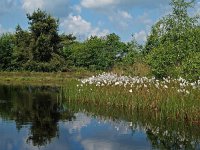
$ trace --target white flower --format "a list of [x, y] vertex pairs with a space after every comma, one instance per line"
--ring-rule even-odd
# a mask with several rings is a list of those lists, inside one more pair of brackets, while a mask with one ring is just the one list
[[134, 90], [130, 89], [129, 92], [132, 93], [133, 91]]
[[177, 92], [180, 93], [183, 91], [179, 89], [178, 88]]
[[166, 85], [163, 86], [165, 87], [163, 88], [168, 89], [168, 86]]
[[155, 84], [156, 88], [160, 89], [159, 88], [159, 83], [157, 83]]
[[185, 90], [186, 94], [190, 94], [190, 93], [187, 89], [186, 92]]
[[119, 82], [115, 82], [115, 85], [119, 85]]

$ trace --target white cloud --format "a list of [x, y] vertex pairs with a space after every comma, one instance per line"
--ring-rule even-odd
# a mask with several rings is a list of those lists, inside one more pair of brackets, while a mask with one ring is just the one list
[[157, 0], [157, 2], [156, 3], [152, 3], [152, 1], [146, 0], [98, 0], [98, 2], [95, 0], [81, 0], [81, 5], [86, 8], [91, 8], [95, 9], [98, 8], [103, 8], [111, 6], [118, 6], [116, 5], [120, 6], [124, 5], [128, 7], [138, 6], [147, 7], [152, 7], [159, 6], [161, 4], [168, 4], [169, 2], [169, 0]]
[[79, 16], [76, 16], [70, 15], [61, 23], [61, 27], [65, 27], [64, 28], [67, 33], [72, 33], [76, 35], [79, 34], [85, 34], [85, 33], [90, 31], [91, 28], [91, 24], [85, 20], [81, 18], [83, 17]]
[[195, 7], [196, 13], [196, 14], [200, 15], [200, 1], [198, 2], [197, 3]]
[[130, 15], [128, 12], [124, 11], [120, 11], [118, 12], [121, 17], [125, 19], [132, 19], [131, 13]]
[[35, 10], [37, 10], [39, 8], [45, 10], [49, 13], [51, 13], [57, 16], [62, 17], [66, 15], [68, 13], [70, 5], [69, 7], [69, 0], [57, 0], [50, 2], [48, 1], [50, 0], [22, 0], [22, 7], [26, 12], [31, 13]]
[[71, 8], [77, 13], [80, 14], [82, 11], [82, 9], [80, 5], [76, 5]]
[[156, 2], [154, 2], [150, 0], [119, 0], [120, 2], [120, 4], [125, 5], [128, 7], [128, 6], [133, 7], [133, 6], [137, 6], [145, 8], [152, 8], [159, 7], [161, 4], [162, 6], [167, 4], [168, 5], [170, 1], [171, 0], [156, 0]]
[[139, 32], [134, 34], [134, 37], [138, 43], [143, 44], [145, 41], [146, 43], [147, 37], [147, 33], [143, 30]]
[[133, 18], [131, 14], [126, 11], [122, 10], [110, 10], [110, 12], [105, 12], [107, 15], [109, 19], [112, 23], [115, 28], [119, 30], [124, 30], [128, 29], [127, 27], [129, 26], [132, 21]]
[[107, 150], [118, 149], [120, 148], [120, 144], [118, 143], [108, 141], [110, 142], [103, 141], [105, 140], [95, 139], [87, 139], [82, 141], [81, 142], [82, 146], [83, 144], [84, 149], [91, 150]]
[[93, 35], [94, 37], [94, 35], [99, 36], [104, 36], [110, 32], [106, 29], [102, 30], [101, 29], [97, 27], [93, 27], [90, 22], [87, 21], [83, 19], [80, 15], [74, 16], [70, 14], [60, 25], [62, 29], [63, 27], [64, 32], [68, 34], [72, 33], [77, 36], [82, 36], [80, 37], [86, 38]]
[[81, 3], [82, 6], [86, 8], [101, 8], [106, 7], [112, 5], [118, 4], [119, 1], [117, 0], [98, 0], [98, 2], [95, 0], [82, 0]]
[[[133, 14], [138, 11], [134, 10], [134, 9], [139, 7], [140, 8], [145, 10], [143, 11], [155, 10], [160, 9], [161, 6], [164, 6], [169, 3], [169, 0], [159, 0], [155, 3], [151, 1], [147, 0], [98, 0], [98, 2], [95, 0], [81, 0], [80, 5], [84, 8], [91, 9], [95, 12], [105, 15], [106, 18], [107, 16], [109, 20], [114, 28], [114, 29], [124, 33], [131, 29], [133, 25], [142, 26], [148, 26], [153, 24], [153, 22], [147, 14], [148, 12], [139, 18], [135, 15], [134, 17]], [[147, 9], [147, 8], [151, 8], [152, 9]]]
[[70, 134], [72, 134], [74, 131], [79, 132], [80, 132], [82, 128], [87, 127], [91, 122], [91, 118], [86, 115], [83, 113], [78, 113], [74, 114], [76, 118], [75, 120], [69, 122], [65, 122], [65, 126], [64, 124], [65, 128], [66, 128], [68, 129]]
[[22, 8], [26, 10], [24, 11], [31, 13], [35, 10], [39, 8], [42, 9], [43, 9], [44, 5], [44, 0], [23, 0], [23, 3]]
[[153, 23], [153, 21], [147, 13], [145, 12], [144, 14], [138, 17], [138, 19], [136, 19], [136, 21], [145, 25], [152, 25]]

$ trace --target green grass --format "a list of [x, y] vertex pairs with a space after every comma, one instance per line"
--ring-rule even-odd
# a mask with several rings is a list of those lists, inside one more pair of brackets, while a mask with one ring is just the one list
[[[171, 141], [173, 144], [173, 140], [176, 140], [177, 144], [183, 144], [184, 142], [188, 142], [189, 146], [191, 141], [195, 141], [200, 140], [200, 129], [198, 124], [187, 124], [184, 122], [176, 120], [173, 120], [169, 118], [161, 118], [161, 116], [156, 112], [149, 113], [148, 111], [142, 111], [134, 110], [130, 111], [129, 109], [123, 108], [117, 108], [113, 106], [108, 107], [104, 107], [94, 106], [93, 104], [89, 103], [84, 103], [81, 101], [72, 101], [69, 100], [64, 102], [65, 107], [70, 109], [73, 113], [79, 112], [83, 112], [89, 115], [95, 116], [99, 117], [104, 120], [121, 120], [132, 123], [132, 127], [131, 125], [130, 128], [133, 128], [133, 133], [136, 127], [138, 127], [138, 123], [142, 130], [143, 129], [144, 129], [148, 136], [152, 135], [156, 138], [153, 139], [149, 137], [149, 140], [152, 140], [152, 142], [156, 142], [158, 146], [162, 146], [162, 142], [158, 142], [159, 140], [164, 141], [170, 145]], [[185, 141], [181, 141], [183, 140], [179, 137], [184, 137], [185, 135]], [[156, 148], [160, 149], [164, 148], [158, 147]], [[167, 130], [168, 134], [165, 134]], [[158, 131], [156, 130], [159, 129]]]
[[0, 72], [0, 83], [3, 84], [28, 84], [47, 85], [63, 85], [70, 79], [78, 79], [87, 77], [92, 75], [95, 72], [83, 71], [77, 71], [75, 72], [69, 72], [65, 73], [61, 72], [53, 72], [49, 73], [37, 72]]
[[[156, 113], [162, 118], [168, 118], [174, 120], [185, 121], [194, 124], [200, 124], [200, 100], [199, 89], [190, 89], [190, 94], [178, 93], [176, 88], [171, 88], [169, 84], [169, 89], [157, 89], [150, 85], [148, 89], [143, 87], [139, 89], [136, 89], [132, 87], [133, 91], [131, 94], [129, 91], [130, 87], [108, 86], [98, 87], [95, 85], [85, 85], [81, 86], [78, 81], [72, 80], [69, 85], [63, 87], [63, 91], [66, 99], [73, 101], [78, 101], [78, 103], [87, 104], [92, 104], [101, 108], [111, 108], [113, 107], [121, 109], [121, 108], [129, 110], [130, 112], [134, 110], [146, 111], [151, 114]], [[78, 83], [79, 86], [77, 87]]]
[[[148, 85], [148, 88], [142, 87], [138, 89], [136, 87], [110, 86], [104, 86], [98, 87], [95, 85], [85, 85], [81, 86], [80, 82], [76, 79], [91, 76], [92, 72], [82, 72], [60, 73], [46, 73], [24, 72], [0, 72], [0, 84], [26, 84], [49, 85], [53, 86], [57, 85], [62, 86], [63, 95], [66, 100], [72, 101], [76, 101], [83, 104], [89, 104], [103, 108], [105, 107], [108, 108], [126, 109], [130, 112], [134, 110], [146, 111], [152, 114], [159, 114], [160, 118], [168, 118], [174, 120], [185, 121], [194, 124], [200, 124], [200, 98], [199, 89], [188, 89], [190, 92], [190, 94], [177, 93], [178, 88], [175, 83], [168, 84], [169, 89], [160, 88], [159, 90], [152, 85]], [[131, 88], [133, 91], [131, 94], [129, 91]]]

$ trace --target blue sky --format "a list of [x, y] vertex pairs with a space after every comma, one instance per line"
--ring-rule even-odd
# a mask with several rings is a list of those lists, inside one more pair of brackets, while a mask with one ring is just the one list
[[[46, 11], [54, 16], [54, 17], [59, 18], [60, 22], [59, 32], [68, 34], [71, 33], [75, 34], [79, 39], [83, 39], [88, 37], [92, 35], [103, 36], [110, 33], [115, 33], [119, 35], [123, 41], [130, 41], [133, 35], [140, 44], [145, 41], [147, 36], [150, 31], [152, 25], [160, 18], [170, 12], [169, 4], [170, 0], [0, 0], [0, 34], [4, 32], [13, 32], [17, 24], [20, 24], [24, 29], [28, 28], [26, 13], [32, 13], [35, 9], [39, 8]], [[200, 12], [200, 0], [196, 0], [196, 5], [194, 9], [195, 12]]]

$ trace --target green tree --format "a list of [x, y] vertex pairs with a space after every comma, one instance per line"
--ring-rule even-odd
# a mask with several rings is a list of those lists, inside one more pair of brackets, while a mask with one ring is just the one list
[[51, 15], [49, 15], [45, 12], [38, 9], [38, 10], [33, 12], [33, 14], [27, 14], [27, 17], [29, 20], [30, 27], [28, 28], [30, 29], [32, 38], [30, 47], [31, 47], [33, 55], [33, 60], [39, 62], [48, 62], [51, 60], [52, 56], [53, 53], [58, 54], [59, 54], [59, 43], [60, 39], [58, 33], [58, 29], [59, 23], [58, 25], [58, 20], [54, 19]]
[[0, 36], [0, 70], [9, 70], [13, 67], [11, 67], [12, 56], [14, 44], [14, 36], [11, 34], [7, 34], [9, 33], [5, 34], [4, 34]]
[[111, 69], [114, 65], [115, 64], [121, 61], [125, 53], [127, 53], [128, 49], [127, 50], [127, 45], [123, 42], [121, 41], [119, 36], [114, 33], [107, 35], [105, 41], [106, 45], [105, 46], [105, 55], [107, 56], [107, 60], [109, 60], [109, 69]]
[[62, 50], [61, 52], [62, 46], [62, 39], [58, 34], [58, 25], [59, 27], [58, 21], [50, 15], [46, 13], [46, 12], [39, 9], [31, 14], [27, 14], [27, 18], [29, 19], [29, 23], [30, 27], [29, 28], [31, 37], [29, 47], [31, 50], [31, 56], [30, 58], [24, 66], [25, 70], [36, 71], [50, 72], [53, 71], [62, 71], [65, 66], [65, 59], [64, 61]]
[[121, 42], [119, 36], [113, 33], [106, 36], [107, 37], [102, 37], [92, 36], [85, 41], [81, 43], [79, 42], [75, 42], [69, 46], [65, 47], [64, 51], [66, 58], [69, 63], [70, 64], [75, 66], [76, 67], [81, 67], [86, 68], [92, 70], [107, 70], [112, 68], [116, 62], [122, 60], [120, 59], [122, 58], [117, 56], [122, 56], [126, 49], [127, 48], [125, 43]]
[[30, 47], [30, 45], [31, 37], [29, 32], [22, 30], [22, 28], [18, 25], [16, 28], [15, 36], [15, 40], [13, 53], [12, 64], [13, 69], [18, 70], [22, 70], [23, 68], [24, 70], [23, 65], [27, 63], [27, 61], [31, 59], [32, 57], [32, 53]]
[[138, 44], [136, 40], [133, 37], [133, 41], [132, 39], [131, 41], [127, 43], [127, 48], [124, 50], [126, 50], [124, 55], [122, 59], [122, 63], [126, 65], [132, 65], [138, 61], [142, 58], [143, 46]]
[[197, 34], [195, 31], [198, 26], [197, 16], [191, 18], [188, 14], [188, 9], [194, 5], [194, 1], [187, 2], [184, 0], [172, 0], [171, 3], [172, 9], [172, 13], [163, 18], [154, 26], [153, 26], [151, 34], [148, 39], [146, 46], [146, 51], [148, 54], [147, 59], [148, 57], [148, 62], [152, 69], [152, 73], [157, 77], [161, 78], [169, 75], [174, 76], [180, 76], [182, 64], [185, 58], [187, 58], [191, 53], [199, 50], [198, 43], [199, 43], [198, 38], [193, 38], [197, 36]]
[[[66, 64], [69, 68], [69, 66], [73, 66], [74, 65], [73, 58], [72, 59], [73, 55], [72, 54], [73, 52], [72, 47], [73, 49], [74, 45], [78, 43], [76, 40], [76, 37], [71, 34], [67, 35], [63, 34], [60, 35], [60, 39], [61, 41], [59, 46], [61, 50], [62, 48], [62, 54], [66, 61]], [[68, 67], [67, 71], [69, 69]]]
[[83, 67], [85, 68], [97, 70], [101, 68], [101, 64], [100, 66], [99, 61], [100, 57], [99, 56], [101, 52], [103, 49], [103, 41], [102, 39], [95, 36], [93, 37], [91, 37], [84, 42], [82, 43], [74, 43], [71, 50], [69, 48], [68, 54], [72, 56], [67, 57], [70, 59], [71, 59], [73, 64], [77, 67]]
[[190, 56], [184, 59], [183, 64], [181, 68], [181, 72], [184, 76], [185, 78], [196, 81], [196, 80], [200, 79], [200, 50], [199, 52], [195, 52], [190, 54]]

